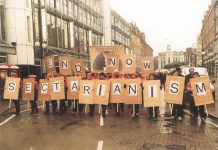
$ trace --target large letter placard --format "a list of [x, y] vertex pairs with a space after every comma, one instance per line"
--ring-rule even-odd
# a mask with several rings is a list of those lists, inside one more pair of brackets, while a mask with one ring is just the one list
[[141, 71], [144, 76], [147, 75], [148, 75], [153, 72], [154, 72], [154, 68], [153, 57], [145, 57], [141, 58]]
[[115, 68], [116, 69], [119, 70], [119, 61], [120, 61], [119, 57], [120, 59], [119, 55], [110, 53], [105, 53], [107, 52], [104, 53], [106, 68], [106, 72], [109, 73], [114, 73]]
[[111, 79], [110, 82], [111, 86], [110, 87], [110, 103], [124, 103], [124, 84], [125, 80], [121, 78], [119, 79]]
[[41, 101], [49, 101], [50, 100], [49, 85], [49, 80], [47, 79], [40, 79], [38, 91], [38, 100]]
[[94, 97], [93, 101], [95, 105], [96, 104], [108, 105], [109, 98], [110, 82], [107, 80], [95, 80], [94, 87]]
[[176, 76], [168, 76], [166, 77], [165, 92], [165, 102], [169, 103], [178, 104], [182, 104], [183, 99], [184, 87], [184, 77]]
[[93, 104], [93, 92], [94, 84], [94, 80], [81, 80], [80, 83], [79, 99], [79, 103], [82, 104]]
[[53, 78], [50, 78], [49, 80], [50, 94], [51, 100], [58, 100], [65, 99], [65, 94], [64, 81], [64, 77], [57, 77]]
[[74, 75], [78, 75], [82, 77], [83, 78], [86, 76], [85, 71], [85, 67], [82, 59], [72, 59], [72, 64]]
[[143, 84], [144, 89], [143, 90], [144, 107], [148, 107], [161, 106], [162, 104], [161, 97], [160, 82], [159, 80], [146, 80], [148, 81], [144, 81]]
[[33, 78], [25, 78], [27, 79], [23, 79], [23, 83], [22, 86], [23, 84], [22, 95], [23, 100], [34, 100], [34, 87], [35, 89], [34, 85], [35, 86], [34, 82], [35, 84], [35, 79]]
[[142, 95], [141, 84], [140, 86], [141, 82], [141, 79], [126, 79], [125, 82], [126, 86], [125, 91], [125, 97], [124, 99], [126, 104], [142, 104]]
[[67, 77], [67, 83], [68, 87], [67, 94], [67, 98], [68, 100], [79, 99], [79, 95], [80, 83], [81, 77], [77, 76], [73, 76], [75, 77]]
[[4, 99], [9, 99], [18, 100], [19, 93], [20, 79], [21, 78], [16, 78], [6, 77], [5, 87], [4, 94]]
[[52, 56], [47, 56], [46, 58], [45, 56], [45, 61], [46, 67], [48, 71], [48, 73], [51, 73], [56, 72], [55, 64], [54, 59], [54, 57]]
[[195, 103], [196, 106], [210, 104], [214, 103], [214, 102], [212, 94], [210, 87], [210, 82], [208, 77], [199, 77], [197, 78], [193, 78], [190, 80], [193, 93], [193, 95]]
[[123, 74], [128, 73], [135, 73], [136, 63], [136, 55], [134, 54], [124, 54], [126, 55], [122, 56], [122, 72]]
[[72, 58], [68, 56], [59, 56], [59, 66], [60, 74], [63, 75], [72, 75], [72, 63], [71, 62]]

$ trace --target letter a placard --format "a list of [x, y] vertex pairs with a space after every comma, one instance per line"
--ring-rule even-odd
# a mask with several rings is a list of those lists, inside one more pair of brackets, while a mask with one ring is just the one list
[[110, 103], [124, 103], [124, 87], [125, 79], [119, 78], [121, 79], [111, 79], [110, 82]]
[[122, 56], [122, 73], [124, 74], [129, 73], [127, 74], [131, 73], [135, 73], [136, 63], [136, 55], [134, 54], [126, 54]]
[[38, 94], [38, 100], [41, 101], [49, 101], [50, 100], [49, 85], [49, 80], [47, 79], [40, 79], [39, 83]]
[[141, 79], [126, 79], [125, 82], [126, 86], [125, 91], [125, 96], [124, 101], [125, 99], [125, 104], [142, 104], [142, 91], [140, 83], [141, 85]]
[[77, 76], [72, 76], [74, 77], [67, 77], [67, 88], [68, 86], [67, 94], [67, 98], [68, 100], [79, 99], [79, 95], [80, 83], [81, 77]]
[[176, 76], [167, 76], [166, 79], [165, 88], [166, 86], [165, 91], [165, 95], [164, 99], [165, 99], [164, 101], [168, 103], [178, 104], [182, 104], [183, 99], [184, 87], [184, 77]]
[[93, 101], [95, 105], [96, 104], [108, 105], [109, 98], [110, 82], [107, 80], [95, 80], [94, 87], [94, 97]]
[[20, 82], [20, 78], [15, 78], [7, 77], [6, 79], [4, 93], [4, 99], [9, 99], [18, 100], [19, 90]]
[[79, 103], [82, 104], [93, 104], [93, 92], [94, 84], [94, 80], [80, 80], [80, 84], [79, 99]]
[[73, 73], [72, 68], [72, 63], [71, 62], [72, 58], [68, 56], [59, 56], [59, 65], [60, 75], [72, 75], [72, 71]]
[[35, 84], [35, 79], [33, 78], [25, 78], [27, 79], [23, 79], [23, 84], [22, 82], [23, 87], [22, 92], [22, 96], [23, 100], [34, 100], [34, 84], [35, 86], [34, 82]]
[[148, 81], [144, 81], [143, 84], [144, 90], [143, 88], [144, 107], [149, 107], [160, 106], [162, 105], [161, 94], [160, 85], [160, 81], [158, 80], [146, 80]]
[[65, 99], [65, 94], [64, 81], [64, 77], [56, 77], [54, 78], [50, 78], [49, 80], [49, 84], [50, 92], [51, 100], [58, 100]]
[[210, 86], [210, 82], [208, 77], [199, 77], [197, 78], [193, 78], [190, 80], [191, 84], [192, 92], [193, 90], [193, 95], [195, 103], [196, 106], [210, 104], [214, 103], [214, 102]]

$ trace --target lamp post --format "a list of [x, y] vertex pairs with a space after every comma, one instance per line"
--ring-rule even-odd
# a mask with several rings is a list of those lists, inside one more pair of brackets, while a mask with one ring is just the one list
[[44, 60], [44, 52], [46, 48], [47, 50], [47, 46], [46, 42], [41, 42], [43, 43], [37, 42], [35, 42], [35, 46], [40, 48], [40, 52], [41, 62], [41, 76], [42, 76], [44, 72], [43, 72], [45, 68], [44, 65], [45, 67]]

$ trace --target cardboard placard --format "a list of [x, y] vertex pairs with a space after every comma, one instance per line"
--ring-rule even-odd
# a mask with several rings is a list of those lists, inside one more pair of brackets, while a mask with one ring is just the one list
[[79, 99], [79, 95], [80, 83], [81, 77], [77, 76], [72, 76], [74, 77], [67, 77], [67, 88], [68, 86], [67, 94], [67, 98], [68, 100]]
[[82, 104], [93, 104], [93, 96], [94, 90], [93, 92], [94, 84], [94, 80], [81, 80], [80, 83], [79, 99], [79, 103]]
[[6, 77], [6, 80], [4, 88], [4, 99], [9, 99], [18, 100], [19, 95], [20, 79], [21, 78], [18, 78]]
[[211, 89], [210, 86], [210, 81], [208, 77], [197, 77], [199, 78], [194, 78], [190, 79], [192, 91], [193, 91], [193, 95], [195, 103], [195, 106], [206, 105], [206, 104], [210, 104], [214, 103], [214, 102]]
[[123, 78], [120, 78], [116, 79], [111, 79], [110, 82], [110, 103], [124, 103], [124, 87], [125, 79]]
[[126, 87], [125, 90], [125, 96], [124, 101], [125, 99], [125, 104], [142, 104], [142, 89], [140, 83], [141, 85], [141, 79], [137, 78], [135, 79], [126, 79], [125, 82]]
[[107, 80], [95, 80], [94, 83], [94, 96], [93, 103], [96, 104], [104, 105], [108, 105], [109, 98], [110, 82]]
[[106, 72], [109, 73], [114, 73], [115, 70], [119, 70], [119, 65], [120, 59], [118, 54], [113, 54], [109, 52], [104, 52], [103, 55], [104, 53], [106, 68]]
[[74, 76], [78, 75], [79, 76], [83, 78], [87, 77], [86, 76], [84, 63], [82, 59], [72, 59], [72, 65]]
[[72, 58], [68, 56], [60, 56], [58, 57], [59, 61], [59, 65], [60, 75], [72, 75], [73, 71], [72, 70], [72, 62], [71, 64]]
[[136, 55], [134, 54], [127, 54], [123, 55], [121, 59], [122, 61], [122, 73], [124, 74], [135, 73], [136, 65]]
[[164, 101], [168, 103], [177, 104], [182, 104], [183, 100], [184, 87], [184, 83], [185, 79], [184, 77], [176, 76], [171, 76], [167, 75], [166, 79], [165, 88], [165, 94]]
[[143, 81], [143, 87], [144, 87], [143, 91], [144, 107], [150, 107], [161, 106], [162, 104], [161, 95], [160, 84], [160, 80], [145, 80], [147, 81]]
[[56, 71], [55, 65], [54, 58], [53, 56], [48, 56], [46, 57], [45, 58], [45, 62], [48, 74], [49, 73], [57, 72]]
[[41, 101], [49, 101], [50, 99], [50, 95], [49, 91], [50, 93], [49, 86], [49, 80], [47, 79], [40, 79], [39, 83], [38, 94], [38, 100]]
[[152, 56], [148, 57], [150, 56], [141, 58], [141, 72], [143, 75], [144, 76], [148, 76], [149, 74], [154, 72], [154, 66], [153, 57]]
[[[104, 71], [104, 67], [106, 67], [104, 53], [109, 53], [118, 55], [121, 59], [124, 54], [125, 54], [125, 50], [123, 45], [115, 45], [111, 46], [91, 46], [90, 49], [90, 55], [91, 67], [91, 71], [94, 72], [102, 72]], [[121, 70], [121, 68], [118, 69]]]
[[49, 82], [50, 94], [51, 100], [58, 100], [65, 99], [65, 88], [64, 81], [64, 77], [57, 77], [53, 78], [49, 78]]
[[34, 93], [35, 83], [35, 79], [33, 78], [25, 78], [27, 79], [23, 79], [22, 86], [23, 87], [22, 90], [22, 99], [25, 100], [34, 100]]

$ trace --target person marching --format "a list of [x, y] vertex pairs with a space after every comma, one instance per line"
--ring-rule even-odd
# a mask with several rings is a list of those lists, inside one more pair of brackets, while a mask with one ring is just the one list
[[61, 99], [60, 102], [60, 107], [59, 112], [60, 110], [59, 114], [62, 115], [67, 111], [67, 106], [65, 102], [67, 98], [67, 76], [64, 76], [64, 85], [65, 99]]
[[[149, 118], [153, 118], [154, 121], [157, 121], [158, 117], [158, 109], [160, 108], [156, 107], [148, 107], [148, 110]], [[155, 74], [154, 73], [150, 73], [148, 77], [148, 80], [159, 80], [159, 78], [155, 76]]]
[[28, 78], [33, 78], [35, 80], [34, 83], [34, 100], [32, 100], [30, 101], [31, 105], [31, 114], [30, 112], [31, 115], [35, 113], [36, 115], [38, 112], [38, 107], [36, 102], [38, 98], [38, 82], [36, 80], [36, 75], [29, 75]]
[[[90, 112], [89, 110], [89, 116], [92, 117], [94, 116], [95, 104], [89, 104], [89, 108]], [[87, 80], [97, 79], [99, 78], [95, 76], [95, 77], [91, 74], [93, 73], [87, 73]]]
[[[44, 114], [46, 115], [50, 113], [50, 108], [49, 103], [50, 105], [50, 100], [49, 100], [45, 101], [46, 112], [45, 110]], [[44, 74], [44, 79], [49, 79], [50, 76], [51, 78], [51, 74], [46, 74], [48, 75]]]

